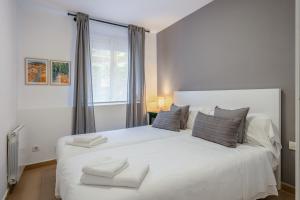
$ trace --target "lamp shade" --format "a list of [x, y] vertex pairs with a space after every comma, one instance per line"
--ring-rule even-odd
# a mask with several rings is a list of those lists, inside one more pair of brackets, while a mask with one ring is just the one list
[[172, 97], [168, 96], [159, 96], [158, 98], [157, 105], [158, 103], [158, 108], [161, 110], [165, 110], [163, 111], [169, 110], [170, 107], [172, 103]]
[[148, 102], [147, 103], [147, 111], [154, 112], [165, 111], [169, 110], [172, 103], [172, 97], [170, 96], [156, 96], [158, 97], [154, 97], [150, 98]]

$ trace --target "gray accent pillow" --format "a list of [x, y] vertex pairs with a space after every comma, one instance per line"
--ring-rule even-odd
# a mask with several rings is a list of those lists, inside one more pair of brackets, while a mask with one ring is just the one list
[[237, 118], [241, 119], [241, 122], [238, 130], [237, 137], [237, 142], [242, 144], [244, 142], [245, 134], [246, 117], [249, 111], [249, 107], [245, 108], [244, 108], [233, 110], [222, 109], [217, 106], [216, 105], [214, 115], [217, 117], [230, 118], [228, 119]]
[[237, 135], [237, 131], [239, 127], [241, 120], [242, 119], [228, 119], [209, 115], [203, 114], [205, 113], [198, 112], [198, 113], [195, 120], [193, 129], [192, 134], [192, 136], [201, 138], [208, 141], [220, 144], [227, 147], [235, 148], [237, 143], [236, 137]]
[[179, 109], [172, 111], [160, 111], [154, 121], [152, 125], [152, 127], [169, 130], [179, 132], [180, 130], [180, 124], [181, 110]]
[[190, 107], [189, 105], [183, 106], [179, 106], [172, 104], [170, 109], [171, 111], [175, 111], [179, 109], [181, 110], [180, 125], [180, 129], [186, 129], [187, 127], [187, 123], [189, 115], [189, 107]]

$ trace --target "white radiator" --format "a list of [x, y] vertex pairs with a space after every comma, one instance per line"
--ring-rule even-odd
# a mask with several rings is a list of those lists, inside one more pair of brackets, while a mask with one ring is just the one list
[[23, 125], [16, 127], [13, 131], [8, 134], [7, 139], [7, 173], [8, 183], [9, 185], [13, 185], [17, 183], [18, 182], [20, 178], [26, 163], [26, 142], [25, 129]]

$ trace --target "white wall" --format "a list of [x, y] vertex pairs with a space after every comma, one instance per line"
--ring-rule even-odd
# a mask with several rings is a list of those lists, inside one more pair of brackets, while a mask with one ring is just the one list
[[0, 85], [0, 95], [1, 93], [0, 102], [0, 160], [0, 198], [1, 200], [6, 191], [7, 187], [6, 177], [7, 173], [6, 166], [6, 134], [16, 126], [16, 66], [15, 59], [16, 55], [15, 46], [15, 13], [16, 15], [15, 0], [0, 0], [0, 16], [1, 20], [0, 33]]
[[[18, 55], [18, 108], [20, 109], [27, 108], [25, 109], [34, 108], [49, 108], [64, 107], [68, 105], [72, 105], [72, 99], [71, 94], [72, 87], [44, 86], [31, 86], [25, 85], [24, 64], [24, 58], [27, 57], [60, 60], [65, 60], [72, 61], [72, 53], [74, 48], [75, 34], [73, 33], [75, 29], [75, 24], [72, 20], [72, 18], [67, 17], [65, 13], [59, 10], [52, 9], [31, 3], [26, 0], [18, 0]], [[72, 67], [71, 75], [74, 73], [74, 67]]]
[[[74, 75], [74, 64], [73, 60], [74, 51], [76, 26], [72, 18], [66, 15], [67, 11], [49, 7], [33, 3], [29, 0], [19, 0], [18, 3], [18, 55], [18, 122], [24, 124], [27, 128], [30, 144], [28, 151], [30, 155], [29, 163], [33, 163], [47, 160], [55, 158], [55, 145], [58, 138], [70, 134], [72, 125], [73, 82], [71, 86], [29, 86], [24, 84], [24, 57], [30, 57], [72, 61], [72, 69], [71, 74]], [[116, 129], [125, 127], [125, 105], [108, 105], [104, 106], [96, 106], [95, 111], [96, 125], [97, 131]], [[146, 42], [146, 68], [147, 98], [156, 94], [156, 35], [147, 35]], [[40, 151], [32, 153], [31, 151], [32, 146], [40, 146]]]

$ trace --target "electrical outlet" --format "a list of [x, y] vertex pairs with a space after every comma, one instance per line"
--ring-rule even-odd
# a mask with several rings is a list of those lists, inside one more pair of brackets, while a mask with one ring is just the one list
[[289, 148], [290, 150], [294, 150], [295, 152], [296, 148], [296, 143], [292, 141], [289, 141]]
[[40, 151], [40, 150], [39, 146], [33, 146], [32, 148], [32, 152], [36, 152]]

